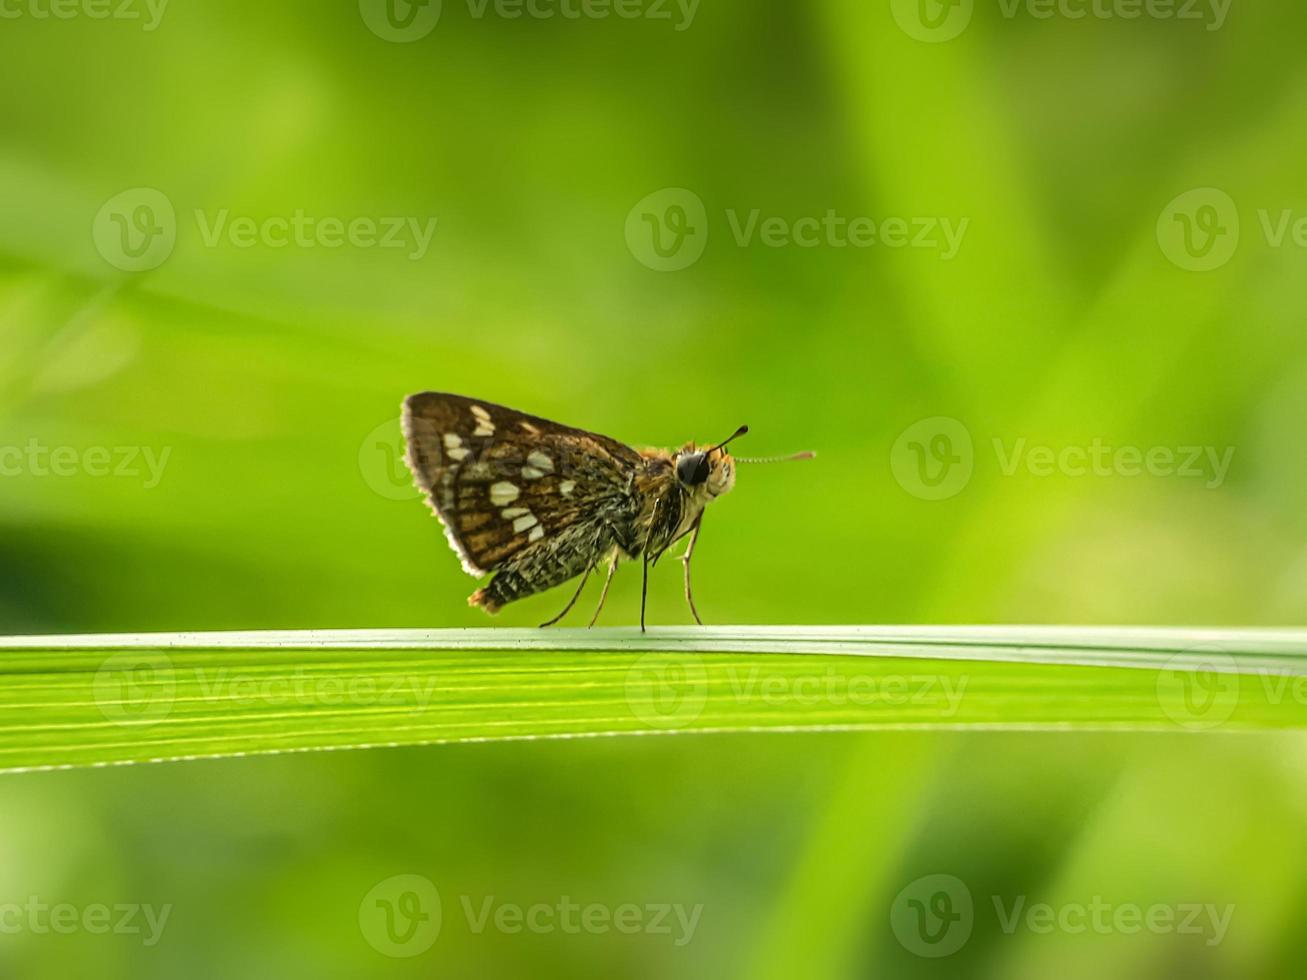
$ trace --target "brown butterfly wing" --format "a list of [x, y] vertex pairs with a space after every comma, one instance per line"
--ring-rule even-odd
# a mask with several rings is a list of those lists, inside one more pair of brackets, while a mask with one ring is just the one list
[[621, 508], [630, 497], [635, 473], [643, 461], [636, 451], [615, 440], [481, 400], [446, 393], [424, 392], [405, 399], [402, 420], [409, 469], [444, 527], [447, 538], [468, 573], [479, 577], [525, 557], [531, 548], [580, 523], [588, 523], [609, 508]]

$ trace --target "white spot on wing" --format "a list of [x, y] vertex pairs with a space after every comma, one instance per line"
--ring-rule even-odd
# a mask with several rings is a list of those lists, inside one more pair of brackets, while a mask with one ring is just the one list
[[532, 466], [529, 465], [522, 467], [521, 474], [522, 478], [528, 480], [541, 478], [544, 474], [544, 472]]
[[491, 485], [489, 493], [491, 501], [495, 506], [506, 506], [516, 500], [520, 492], [518, 486], [506, 481], [501, 481]]
[[533, 451], [528, 456], [528, 464], [544, 473], [553, 472], [553, 460], [546, 454], [539, 451]]
[[460, 462], [468, 456], [469, 451], [463, 447], [461, 437], [456, 433], [447, 433], [443, 435], [443, 443], [445, 447], [447, 455], [456, 462]]
[[506, 520], [511, 520], [526, 514], [530, 513], [529, 509], [524, 507], [511, 507], [502, 509], [501, 516]]
[[544, 529], [542, 525], [536, 525], [531, 531], [528, 537], [528, 540], [533, 542], [538, 540], [544, 536]]
[[572, 493], [576, 482], [572, 480], [565, 480], [559, 485], [560, 493], [565, 496], [570, 496]]
[[537, 518], [532, 513], [528, 513], [515, 519], [513, 523], [514, 531], [519, 532], [532, 528], [538, 524]]
[[483, 407], [479, 405], [474, 404], [470, 406], [470, 410], [476, 422], [476, 427], [473, 433], [474, 436], [483, 437], [492, 436], [495, 432], [495, 427], [491, 420], [489, 412]]

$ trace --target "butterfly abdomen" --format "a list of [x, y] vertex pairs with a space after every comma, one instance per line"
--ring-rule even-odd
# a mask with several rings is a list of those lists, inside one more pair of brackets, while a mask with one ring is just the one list
[[561, 584], [597, 564], [612, 551], [616, 539], [610, 527], [601, 520], [573, 526], [522, 554], [520, 558], [508, 561], [488, 585], [478, 590], [469, 597], [469, 604], [480, 607], [492, 614], [507, 604]]

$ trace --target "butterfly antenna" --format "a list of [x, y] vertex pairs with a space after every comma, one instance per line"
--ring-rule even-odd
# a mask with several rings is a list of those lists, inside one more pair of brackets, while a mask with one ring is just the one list
[[748, 433], [749, 429], [748, 425], [741, 425], [732, 435], [718, 445], [713, 447], [706, 452], [711, 453], [715, 452], [723, 448], [733, 440], [743, 435]]
[[733, 457], [736, 462], [749, 463], [770, 463], [811, 459], [815, 458], [816, 454], [814, 451], [802, 451], [788, 456], [763, 457], [759, 458]]

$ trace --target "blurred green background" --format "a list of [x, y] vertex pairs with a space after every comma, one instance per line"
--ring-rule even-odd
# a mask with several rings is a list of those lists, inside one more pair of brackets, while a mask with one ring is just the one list
[[[648, 446], [718, 438], [748, 421], [742, 455], [816, 448], [817, 462], [743, 470], [736, 491], [710, 511], [695, 562], [698, 608], [710, 623], [1085, 623], [1300, 624], [1307, 569], [1301, 487], [1307, 475], [1307, 277], [1294, 223], [1306, 215], [1307, 71], [1299, 53], [1307, 10], [1284, 3], [1135, 8], [1126, 0], [1028, 7], [1008, 0], [634, 3], [624, 18], [560, 0], [518, 7], [187, 0], [151, 7], [13, 0], [1, 7], [0, 248], [0, 632], [488, 625], [463, 599], [473, 588], [395, 463], [400, 398], [426, 388], [463, 392]], [[278, 757], [4, 777], [0, 794], [0, 903], [171, 905], [157, 944], [132, 934], [45, 934], [0, 915], [0, 975], [25, 978], [336, 977], [1294, 977], [1303, 952], [1307, 795], [1300, 736], [902, 734], [587, 740]], [[690, 942], [654, 932], [475, 929], [461, 905], [703, 905]], [[1005, 929], [997, 905], [1234, 905], [1225, 934]], [[358, 918], [374, 887], [405, 873], [429, 879], [444, 902], [439, 939], [410, 958], [380, 953]], [[942, 959], [895, 937], [903, 890], [936, 873], [965, 884], [976, 907], [968, 940]], [[1230, 451], [1228, 472], [1142, 472], [1124, 456], [1098, 475], [1024, 453], [1092, 446]], [[650, 622], [687, 623], [675, 563], [652, 577]], [[531, 626], [562, 608], [566, 589], [508, 608], [495, 623]], [[638, 574], [617, 578], [604, 621], [631, 624], [638, 614]], [[380, 247], [357, 222], [403, 219], [400, 248]], [[820, 225], [827, 215], [875, 222], [874, 245]], [[297, 213], [316, 230], [280, 245]], [[437, 220], [427, 248], [411, 231]]]

